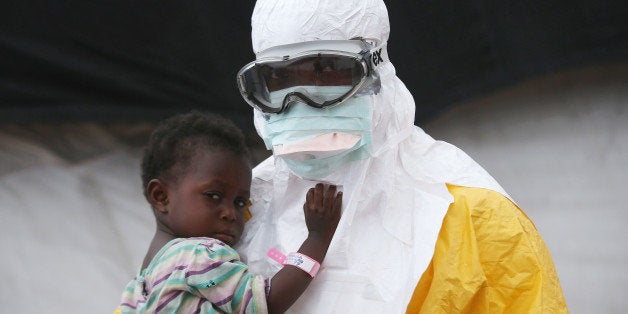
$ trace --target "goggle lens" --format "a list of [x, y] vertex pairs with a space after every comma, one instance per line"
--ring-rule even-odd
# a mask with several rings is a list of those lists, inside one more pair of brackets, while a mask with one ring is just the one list
[[[355, 57], [319, 53], [315, 55], [303, 56], [288, 60], [260, 62], [255, 64], [240, 74], [241, 88], [248, 102], [263, 112], [276, 113], [284, 110], [284, 98], [271, 97], [271, 93], [280, 92], [295, 87], [301, 87], [299, 96], [304, 98], [308, 102], [316, 103], [317, 107], [321, 107], [343, 96], [353, 90], [367, 75], [365, 67], [362, 60]], [[339, 95], [326, 95], [322, 93], [318, 93], [316, 87], [323, 87], [330, 86], [346, 87], [346, 90]]]
[[304, 57], [281, 62], [273, 62], [259, 65], [258, 70], [266, 83], [267, 89], [271, 92], [295, 86], [332, 86], [347, 85], [352, 86], [360, 82], [363, 73], [362, 68], [358, 61], [352, 58], [347, 57], [327, 56], [319, 56], [315, 57]]

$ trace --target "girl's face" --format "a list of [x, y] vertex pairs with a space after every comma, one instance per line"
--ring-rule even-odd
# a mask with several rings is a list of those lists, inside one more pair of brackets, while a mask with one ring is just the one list
[[168, 212], [165, 223], [176, 237], [212, 237], [232, 246], [239, 241], [244, 227], [244, 217], [250, 195], [251, 175], [251, 169], [247, 160], [227, 151], [219, 150], [215, 151], [203, 151], [195, 154], [190, 161], [188, 168], [176, 181], [167, 184], [168, 202], [167, 206]]

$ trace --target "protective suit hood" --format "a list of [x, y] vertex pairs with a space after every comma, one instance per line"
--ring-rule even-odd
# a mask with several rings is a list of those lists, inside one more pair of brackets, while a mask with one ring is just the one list
[[[371, 0], [335, 1], [257, 1], [252, 18], [252, 46], [256, 53], [272, 47], [315, 40], [346, 40], [358, 37], [373, 39], [381, 43], [387, 42], [390, 30], [387, 10], [383, 2]], [[384, 65], [378, 69], [382, 87], [379, 94], [370, 96], [373, 106], [372, 128], [374, 154], [378, 154], [387, 147], [393, 146], [407, 136], [413, 127], [415, 109], [412, 97], [401, 81], [395, 75], [395, 68], [389, 60], [384, 60]], [[261, 137], [265, 138], [262, 113], [255, 111], [255, 126]], [[392, 95], [400, 92], [399, 96], [407, 100], [397, 103]]]
[[383, 42], [387, 41], [390, 30], [387, 11], [383, 1], [365, 0], [353, 0], [343, 1], [327, 0], [325, 1], [257, 1], [252, 17], [252, 37], [253, 51], [256, 53], [271, 47], [314, 40], [345, 40], [357, 37], [377, 39]]

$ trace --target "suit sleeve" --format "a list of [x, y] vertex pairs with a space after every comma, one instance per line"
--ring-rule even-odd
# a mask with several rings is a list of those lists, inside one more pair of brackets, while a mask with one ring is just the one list
[[407, 309], [408, 313], [568, 313], [561, 288], [551, 256], [546, 246], [531, 220], [509, 199], [497, 192], [485, 189], [448, 185], [448, 189], [454, 197], [454, 201], [449, 207], [436, 243], [433, 258], [416, 287]]

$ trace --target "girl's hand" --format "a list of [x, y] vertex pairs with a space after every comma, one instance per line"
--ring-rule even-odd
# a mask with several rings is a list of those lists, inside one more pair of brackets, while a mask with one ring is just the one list
[[311, 236], [319, 236], [328, 241], [331, 241], [341, 216], [342, 196], [342, 192], [336, 192], [337, 188], [334, 184], [327, 187], [321, 183], [312, 188], [306, 193], [306, 201], [303, 207], [307, 227]]

